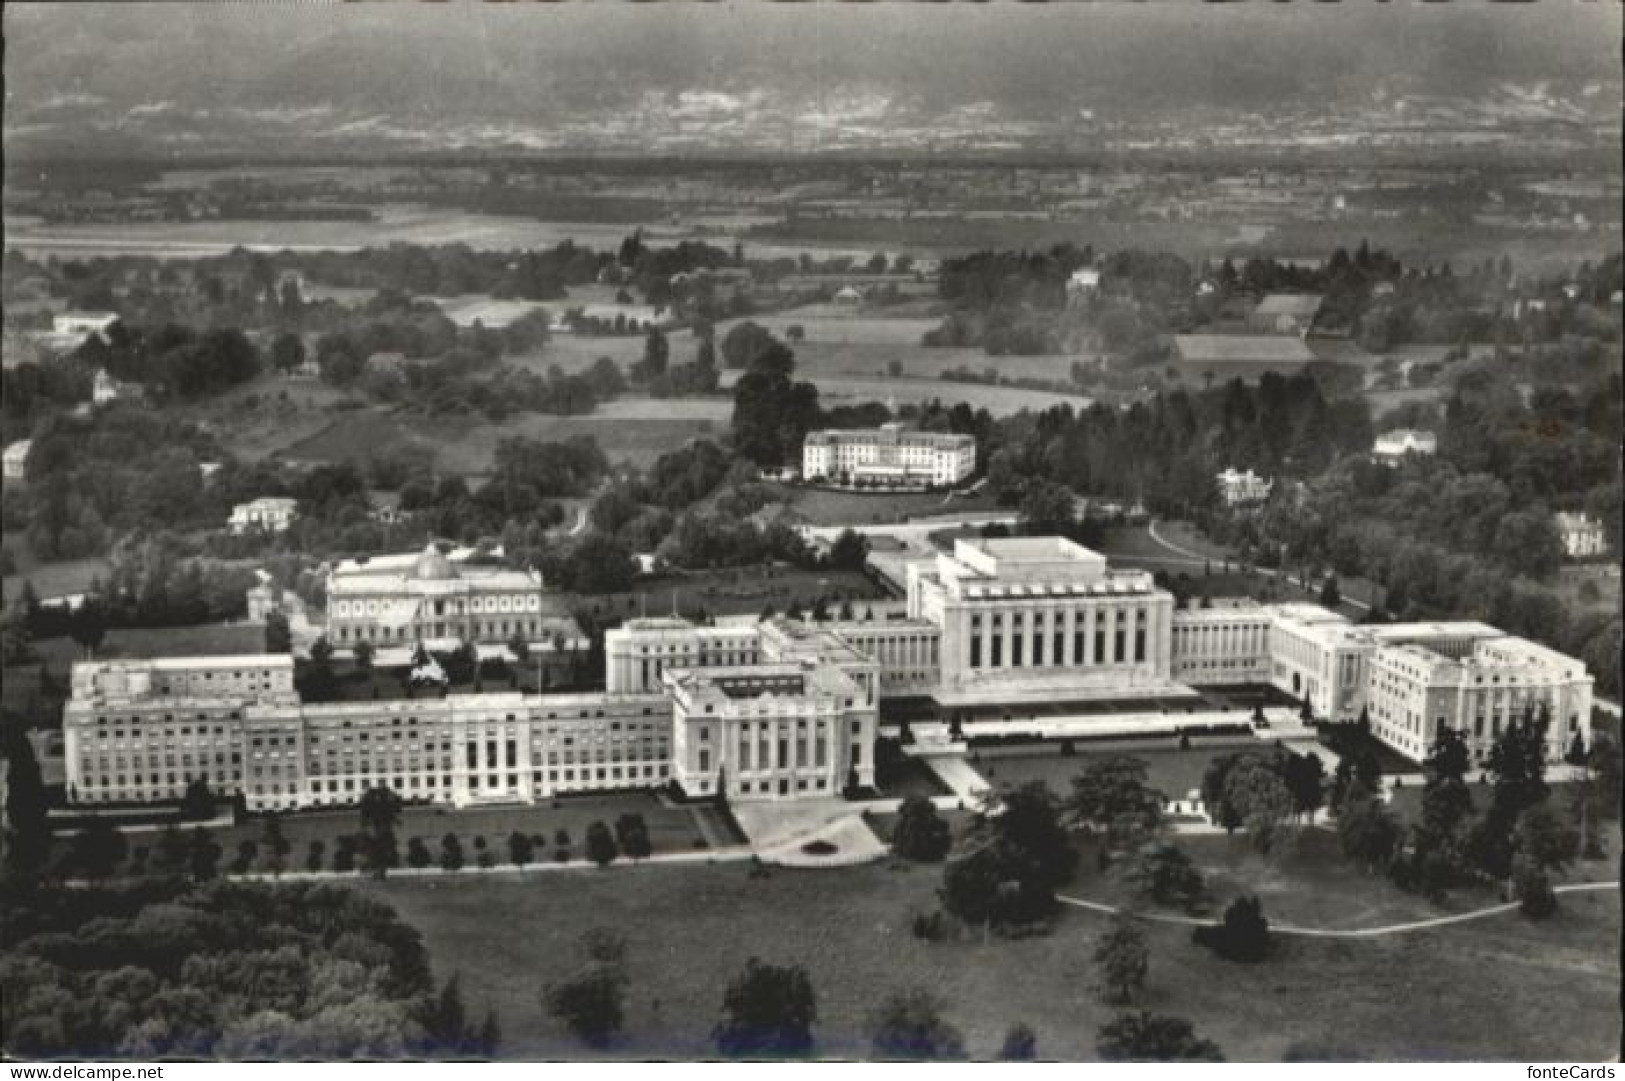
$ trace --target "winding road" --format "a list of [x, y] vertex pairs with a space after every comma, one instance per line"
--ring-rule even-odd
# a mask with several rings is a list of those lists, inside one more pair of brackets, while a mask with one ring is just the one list
[[[1271, 922], [1269, 930], [1276, 933], [1313, 937], [1338, 938], [1368, 938], [1421, 930], [1503, 914], [1518, 909], [1518, 903], [1511, 902], [1471, 911], [1404, 923], [1369, 928], [1345, 929], [1305, 928]], [[1214, 921], [1160, 913], [1138, 913], [1139, 917], [1150, 922], [1186, 926], [1211, 926]], [[1597, 890], [1619, 890], [1619, 882], [1590, 882], [1554, 886], [1555, 894]], [[1057, 900], [1068, 906], [1109, 914], [1119, 911], [1117, 907], [1058, 894]]]
[[[1155, 543], [1167, 550], [1188, 559], [1193, 563], [1204, 565], [1216, 558], [1221, 559], [1226, 558], [1206, 555], [1184, 547], [1168, 540], [1157, 531], [1158, 522], [1152, 521], [1148, 527], [1148, 534]], [[1363, 611], [1369, 611], [1371, 606], [1367, 603], [1344, 594], [1341, 599], [1342, 603]], [[1291, 580], [1271, 568], [1257, 567], [1257, 572], [1265, 576], [1289, 581]]]

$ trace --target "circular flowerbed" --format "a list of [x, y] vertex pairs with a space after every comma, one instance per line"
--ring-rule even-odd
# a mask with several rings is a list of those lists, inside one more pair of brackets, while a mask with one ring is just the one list
[[805, 854], [815, 856], [825, 856], [835, 854], [839, 848], [833, 843], [823, 840], [814, 840], [801, 845], [801, 851]]

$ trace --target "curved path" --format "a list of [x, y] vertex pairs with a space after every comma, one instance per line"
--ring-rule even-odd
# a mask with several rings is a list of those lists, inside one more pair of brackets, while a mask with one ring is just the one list
[[[1345, 930], [1298, 927], [1270, 922], [1269, 931], [1285, 934], [1315, 937], [1348, 938], [1375, 937], [1426, 929], [1498, 915], [1517, 909], [1519, 904], [1513, 902], [1491, 906], [1481, 909], [1423, 920], [1377, 927]], [[1215, 921], [1160, 913], [1138, 913], [1139, 917], [1151, 922], [1187, 926], [1211, 926]], [[1057, 901], [1070, 906], [1110, 914], [1118, 912], [1118, 907], [1057, 894]], [[1590, 882], [1554, 886], [1555, 894], [1605, 889], [1616, 890], [1620, 888], [1619, 882]]]
[[[1197, 552], [1170, 541], [1158, 533], [1156, 520], [1148, 524], [1148, 534], [1154, 542], [1165, 549], [1189, 560], [1194, 563], [1206, 564], [1217, 558], [1221, 560], [1226, 557], [1216, 557]], [[1350, 596], [1342, 596], [1341, 602], [1363, 611], [1370, 611], [1370, 604]], [[1273, 569], [1256, 567], [1257, 572], [1267, 577], [1291, 581]]]

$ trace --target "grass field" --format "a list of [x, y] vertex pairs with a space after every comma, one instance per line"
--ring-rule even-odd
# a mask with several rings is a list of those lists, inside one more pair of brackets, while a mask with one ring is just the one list
[[634, 616], [645, 611], [650, 615], [661, 615], [676, 611], [691, 615], [702, 609], [713, 616], [758, 613], [769, 602], [781, 613], [794, 601], [807, 608], [821, 595], [834, 603], [847, 599], [857, 601], [884, 596], [869, 579], [859, 573], [829, 570], [807, 571], [785, 566], [738, 568], [653, 577], [641, 580], [636, 590], [623, 593], [564, 598], [573, 608], [611, 615]]
[[[785, 871], [751, 879], [746, 865], [673, 866], [536, 875], [524, 879], [363, 883], [423, 933], [437, 974], [460, 973], [470, 1009], [498, 1012], [506, 1057], [535, 1059], [589, 1055], [542, 1011], [543, 989], [578, 967], [580, 937], [591, 927], [610, 927], [628, 940], [627, 1037], [612, 1053], [626, 1057], [704, 1056], [725, 986], [749, 958], [805, 964], [818, 997], [817, 1047], [823, 1056], [861, 1056], [865, 1017], [887, 992], [921, 986], [943, 998], [945, 1016], [963, 1032], [971, 1055], [991, 1058], [1008, 1026], [1021, 1020], [1035, 1029], [1042, 1058], [1092, 1059], [1095, 1033], [1116, 1011], [1096, 1002], [1089, 956], [1104, 919], [1093, 913], [1067, 910], [1051, 935], [1014, 941], [925, 943], [908, 933], [909, 913], [934, 908], [939, 868], [887, 863], [837, 870]], [[1364, 1059], [1595, 1059], [1613, 1053], [1618, 1030], [1617, 897], [1589, 894], [1564, 897], [1558, 916], [1540, 925], [1509, 916], [1395, 937], [1355, 940], [1277, 939], [1276, 955], [1262, 966], [1235, 965], [1193, 946], [1184, 928], [1152, 926], [1147, 1008], [1188, 1018], [1235, 1061], [1277, 1061], [1294, 1044], [1347, 1050]], [[1323, 921], [1405, 910], [1383, 884], [1311, 861], [1260, 870], [1247, 857], [1235, 862], [1235, 884], [1264, 890], [1266, 912]], [[1092, 896], [1111, 887], [1087, 862], [1073, 891]], [[1335, 911], [1316, 916], [1322, 897], [1335, 900]]]
[[941, 514], [1000, 509], [991, 497], [981, 494], [949, 498], [942, 493], [871, 494], [778, 486], [796, 518], [812, 525], [835, 525], [903, 522], [910, 518]]
[[[657, 852], [692, 852], [704, 834], [691, 808], [665, 805], [648, 793], [628, 792], [603, 795], [574, 796], [556, 801], [557, 805], [517, 806], [459, 809], [417, 806], [405, 808], [396, 834], [403, 855], [411, 838], [421, 837], [438, 862], [442, 838], [451, 833], [458, 836], [468, 867], [477, 864], [476, 838], [483, 838], [498, 863], [508, 863], [507, 837], [515, 831], [546, 839], [535, 855], [536, 862], [555, 862], [557, 849], [556, 834], [561, 828], [568, 833], [571, 859], [585, 860], [585, 832], [597, 820], [612, 827], [620, 814], [639, 813], [648, 827], [652, 848]], [[311, 840], [323, 841], [329, 870], [337, 838], [360, 831], [359, 814], [352, 808], [327, 812], [306, 812], [281, 817], [282, 832], [293, 846], [288, 862], [289, 869], [303, 868]], [[241, 841], [261, 839], [263, 823], [252, 821], [212, 833], [230, 861]]]
[[[1171, 799], [1184, 799], [1189, 791], [1200, 788], [1203, 773], [1214, 758], [1242, 751], [1268, 752], [1269, 744], [1219, 746], [1184, 751], [1153, 748], [1137, 748], [1111, 753], [1132, 756], [1147, 764], [1147, 783]], [[1093, 760], [1107, 756], [1090, 753], [1080, 753], [1072, 756], [1053, 754], [981, 756], [974, 766], [986, 779], [1000, 786], [1016, 786], [1033, 781], [1043, 781], [1057, 794], [1063, 796], [1070, 792], [1072, 779], [1085, 771]]]
[[556, 442], [580, 435], [592, 435], [612, 461], [630, 461], [641, 467], [692, 439], [719, 435], [727, 426], [732, 404], [722, 398], [664, 401], [642, 398], [626, 398], [604, 403], [594, 414], [568, 417], [526, 413], [499, 424], [476, 417], [431, 416], [374, 409], [351, 412], [329, 419], [320, 431], [282, 446], [280, 456], [303, 461], [361, 461], [384, 448], [406, 444], [426, 445], [434, 450], [439, 468], [471, 478], [488, 474], [496, 445], [503, 437], [516, 436]]
[[[265, 645], [264, 625], [247, 622], [158, 628], [123, 628], [110, 630], [96, 655], [103, 659], [120, 657], [139, 658], [170, 656], [216, 656], [263, 653]], [[34, 650], [57, 672], [64, 671], [67, 664], [81, 656], [80, 647], [69, 638], [56, 638], [34, 642]]]
[[80, 593], [86, 590], [96, 577], [106, 578], [112, 567], [107, 560], [99, 558], [43, 563], [36, 561], [28, 550], [26, 543], [19, 540], [12, 549], [19, 573], [6, 576], [0, 586], [0, 591], [7, 602], [21, 594], [24, 580], [31, 583], [37, 596], [43, 598]]

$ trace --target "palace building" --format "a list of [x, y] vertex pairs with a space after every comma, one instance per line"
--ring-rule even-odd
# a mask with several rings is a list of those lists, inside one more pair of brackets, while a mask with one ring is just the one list
[[500, 645], [518, 635], [545, 649], [555, 636], [563, 636], [565, 648], [585, 649], [587, 645], [574, 621], [544, 598], [542, 577], [538, 572], [478, 563], [466, 552], [454, 560], [431, 542], [419, 555], [344, 561], [331, 569], [327, 578], [328, 635], [331, 643], [342, 650], [365, 640], [376, 647], [412, 647], [421, 642], [428, 649], [452, 649], [461, 642]]
[[[1235, 602], [1179, 611], [1145, 571], [1109, 570], [1104, 557], [1060, 537], [959, 539], [932, 563], [910, 565], [906, 618], [812, 622], [780, 618], [701, 625], [675, 618], [635, 619], [605, 633], [606, 690], [571, 694], [478, 693], [383, 701], [304, 703], [294, 688], [294, 662], [288, 655], [92, 661], [75, 663], [63, 722], [67, 780], [72, 803], [111, 804], [175, 801], [196, 778], [258, 810], [349, 805], [372, 787], [387, 786], [408, 800], [457, 806], [537, 802], [568, 793], [675, 785], [689, 797], [768, 801], [836, 797], [849, 787], [872, 786], [879, 708], [884, 698], [933, 698], [938, 715], [1022, 703], [1143, 702], [1206, 687], [1269, 685], [1308, 703], [1316, 717], [1339, 722], [1368, 716], [1375, 736], [1405, 756], [1420, 760], [1445, 726], [1462, 732], [1479, 761], [1505, 727], [1531, 710], [1549, 717], [1548, 753], [1558, 759], [1579, 735], [1589, 746], [1592, 681], [1581, 662], [1478, 622], [1357, 625], [1318, 605]], [[403, 574], [336, 570], [329, 604], [383, 604], [388, 591], [353, 588], [373, 580], [399, 587], [411, 617], [392, 624], [366, 608], [333, 614], [350, 643], [389, 625], [432, 640], [457, 634], [498, 638], [539, 615], [539, 577], [496, 570], [489, 589], [468, 588], [481, 578], [431, 548]]]

